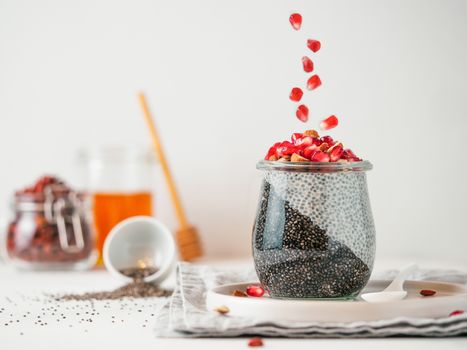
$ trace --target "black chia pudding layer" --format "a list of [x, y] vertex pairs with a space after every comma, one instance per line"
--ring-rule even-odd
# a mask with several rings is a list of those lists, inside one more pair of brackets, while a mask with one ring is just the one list
[[314, 223], [310, 217], [302, 214], [297, 210], [291, 207], [288, 201], [281, 199], [274, 191], [268, 182], [264, 180], [262, 188], [262, 195], [253, 232], [253, 253], [256, 271], [261, 283], [272, 297], [285, 298], [348, 298], [357, 295], [367, 283], [371, 273], [370, 269], [348, 246], [329, 236], [324, 230]]

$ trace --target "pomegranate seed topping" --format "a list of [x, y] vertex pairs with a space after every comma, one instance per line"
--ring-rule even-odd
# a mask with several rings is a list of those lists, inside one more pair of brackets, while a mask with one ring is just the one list
[[296, 141], [295, 145], [300, 146], [303, 148], [309, 146], [313, 144], [313, 138], [308, 136], [306, 136]]
[[314, 67], [314, 65], [311, 59], [305, 56], [302, 59], [303, 68], [305, 72], [309, 73], [313, 71]]
[[336, 162], [341, 159], [341, 157], [344, 151], [343, 150], [342, 144], [339, 143], [335, 145], [328, 149], [328, 153], [330, 157], [330, 161], [332, 162]]
[[310, 77], [307, 82], [307, 89], [309, 90], [313, 90], [319, 87], [322, 83], [318, 75], [314, 75]]
[[311, 39], [308, 39], [307, 41], [307, 45], [310, 50], [314, 52], [320, 51], [321, 45], [320, 41]]
[[292, 143], [296, 144], [298, 140], [300, 140], [303, 136], [303, 134], [301, 133], [293, 133], [291, 137], [291, 139]]
[[323, 142], [327, 143], [329, 145], [334, 145], [334, 141], [332, 137], [330, 136], [322, 136], [320, 140]]
[[455, 316], [464, 314], [464, 310], [456, 310], [452, 312], [448, 315], [451, 316]]
[[248, 342], [248, 346], [251, 347], [260, 347], [264, 345], [263, 342], [262, 338], [258, 337], [253, 337], [255, 338], [251, 338]]
[[295, 102], [299, 102], [301, 99], [303, 95], [303, 90], [297, 87], [293, 87], [291, 91], [289, 96], [290, 100], [294, 101]]
[[303, 156], [306, 158], [311, 160], [311, 157], [316, 150], [317, 150], [318, 146], [314, 144], [311, 145], [303, 149]]
[[276, 149], [275, 156], [279, 159], [283, 157], [284, 156], [290, 155], [294, 153], [295, 153], [296, 147], [291, 142], [285, 141], [278, 145]]
[[265, 291], [261, 286], [255, 285], [251, 285], [247, 287], [246, 292], [247, 295], [253, 297], [261, 297], [264, 295]]
[[299, 120], [303, 122], [307, 122], [308, 120], [309, 111], [308, 107], [304, 105], [299, 105], [296, 112], [296, 116]]
[[420, 293], [423, 296], [432, 296], [437, 293], [435, 292], [437, 291], [431, 290], [423, 289], [425, 290], [421, 290]]
[[299, 13], [295, 13], [290, 16], [289, 20], [293, 28], [293, 29], [298, 30], [301, 28], [302, 21], [302, 17]]
[[277, 147], [282, 143], [278, 142], [276, 143], [271, 147], [270, 148], [267, 154], [264, 159], [267, 160], [268, 160], [272, 157], [271, 156], [275, 155]]
[[332, 115], [331, 116], [323, 120], [320, 124], [320, 128], [323, 130], [328, 130], [333, 128], [337, 126], [338, 124], [338, 119], [336, 116]]
[[321, 162], [329, 162], [330, 160], [330, 158], [328, 154], [324, 152], [317, 150], [319, 151], [316, 151], [312, 154], [311, 159], [312, 161]]

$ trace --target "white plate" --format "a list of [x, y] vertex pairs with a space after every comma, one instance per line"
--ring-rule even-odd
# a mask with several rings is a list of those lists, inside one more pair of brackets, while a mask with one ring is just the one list
[[[347, 301], [310, 299], [312, 300], [274, 299], [265, 295], [261, 298], [249, 297], [236, 297], [231, 295], [233, 291], [238, 290], [245, 291], [247, 286], [255, 283], [242, 283], [225, 285], [214, 288], [208, 292], [206, 302], [208, 310], [213, 310], [222, 305], [227, 306], [230, 310], [229, 315], [252, 317], [264, 321], [275, 321], [334, 322], [372, 321], [399, 317], [436, 318], [448, 316], [452, 311], [462, 309], [467, 311], [467, 287], [459, 284], [425, 281], [406, 281], [403, 288], [409, 293], [404, 300], [378, 303], [368, 303], [360, 299]], [[391, 281], [369, 281], [363, 292], [373, 292], [383, 290]], [[419, 294], [421, 289], [431, 289], [437, 292], [434, 296], [424, 297]]]

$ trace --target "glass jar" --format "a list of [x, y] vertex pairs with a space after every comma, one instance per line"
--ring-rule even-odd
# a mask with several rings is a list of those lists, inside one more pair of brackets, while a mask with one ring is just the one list
[[373, 167], [368, 161], [341, 163], [300, 163], [261, 161], [257, 165], [258, 169], [263, 171], [263, 179], [259, 204], [252, 239], [254, 263], [260, 282], [273, 298], [336, 298], [347, 299], [356, 297], [368, 282], [373, 266], [375, 251], [375, 229], [370, 205], [365, 172]]
[[17, 193], [14, 198], [13, 208], [14, 212], [14, 218], [8, 226], [7, 235], [7, 252], [10, 262], [18, 267], [23, 268], [42, 270], [42, 269], [79, 270], [88, 268], [95, 263], [96, 257], [91, 226], [86, 216], [85, 196], [69, 190], [55, 191], [49, 189], [42, 193]]
[[132, 147], [105, 147], [91, 150], [82, 150], [79, 155], [79, 163], [82, 174], [84, 188], [90, 193], [94, 227], [96, 234], [96, 245], [98, 252], [98, 265], [102, 265], [102, 255], [104, 243], [108, 234], [115, 225], [129, 217], [138, 216], [153, 216], [153, 190], [155, 181], [154, 158], [149, 150]]

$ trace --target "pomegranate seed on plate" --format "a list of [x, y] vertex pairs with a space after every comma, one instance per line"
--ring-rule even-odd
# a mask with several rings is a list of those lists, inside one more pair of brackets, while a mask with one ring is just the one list
[[309, 90], [313, 90], [320, 86], [321, 86], [322, 83], [319, 76], [318, 75], [314, 75], [310, 77], [307, 82], [307, 89]]
[[320, 128], [323, 130], [328, 130], [333, 128], [337, 126], [338, 124], [338, 119], [335, 115], [331, 115], [331, 116], [323, 120], [320, 124]]
[[437, 293], [435, 292], [437, 291], [432, 290], [424, 289], [425, 290], [421, 290], [420, 293], [423, 296], [432, 296]]
[[304, 122], [308, 121], [309, 110], [308, 107], [304, 105], [299, 105], [296, 112], [296, 116], [300, 121]]
[[302, 59], [303, 68], [305, 72], [309, 73], [313, 71], [314, 67], [314, 65], [311, 59], [306, 56], [305, 55]]
[[321, 45], [320, 41], [312, 39], [308, 39], [307, 41], [307, 45], [310, 50], [314, 52], [320, 51]]
[[451, 316], [455, 316], [464, 314], [464, 310], [456, 310], [452, 312], [448, 315]]
[[314, 152], [311, 157], [311, 160], [317, 162], [329, 162], [330, 158], [328, 154], [324, 152], [318, 150]]
[[289, 20], [293, 28], [293, 29], [298, 30], [301, 28], [302, 20], [302, 16], [298, 13], [294, 13], [290, 16]]
[[264, 295], [265, 291], [261, 286], [255, 285], [251, 285], [247, 287], [246, 292], [248, 296], [255, 297], [261, 297]]
[[249, 338], [248, 345], [250, 347], [260, 347], [264, 345], [262, 340], [263, 339], [259, 337], [255, 337], [250, 339]]
[[301, 99], [303, 95], [303, 90], [297, 87], [293, 87], [291, 91], [289, 96], [290, 100], [294, 101], [295, 102], [299, 102]]

